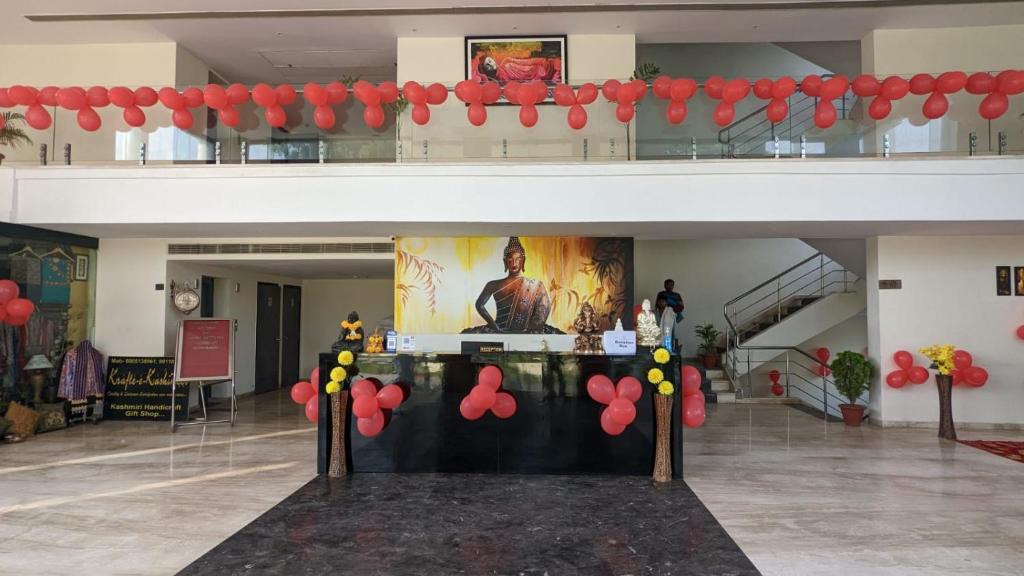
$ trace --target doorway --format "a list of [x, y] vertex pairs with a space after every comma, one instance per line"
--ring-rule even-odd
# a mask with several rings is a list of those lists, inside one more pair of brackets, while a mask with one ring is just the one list
[[257, 287], [257, 307], [255, 361], [255, 394], [276, 390], [280, 387], [281, 315], [281, 290], [278, 284], [258, 282]]
[[299, 371], [302, 290], [300, 286], [283, 285], [281, 348], [281, 380], [284, 385], [288, 386], [300, 380]]

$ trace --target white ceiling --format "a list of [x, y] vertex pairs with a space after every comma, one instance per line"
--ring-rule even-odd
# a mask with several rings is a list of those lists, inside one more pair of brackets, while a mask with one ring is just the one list
[[189, 260], [194, 262], [199, 260], [202, 264], [299, 279], [344, 279], [365, 278], [389, 279], [394, 277], [394, 257], [370, 259], [323, 258], [319, 259], [300, 258], [284, 259], [257, 259], [237, 258]]
[[[847, 0], [841, 9], [831, 0], [786, 1], [787, 10], [770, 6], [779, 0], [730, 0], [675, 2], [669, 10], [663, 0], [638, 0], [627, 3], [616, 0], [614, 11], [606, 11], [610, 1], [564, 0], [517, 3], [506, 0], [473, 0], [473, 6], [497, 11], [486, 14], [464, 14], [465, 9], [440, 6], [433, 0], [359, 0], [344, 3], [328, 0], [289, 2], [282, 0], [106, 0], [22, 0], [4, 3], [4, 17], [0, 19], [0, 44], [87, 43], [177, 41], [230, 81], [298, 82], [333, 79], [348, 74], [376, 80], [394, 77], [395, 39], [401, 36], [446, 36], [551, 33], [635, 33], [640, 43], [703, 42], [744, 42], [858, 40], [872, 29], [956, 26], [1024, 23], [1024, 2], [967, 2], [957, 5], [941, 0], [890, 0], [891, 7], [878, 7], [879, 0]], [[370, 11], [370, 15], [298, 16], [283, 17], [259, 11], [334, 9]], [[32, 22], [24, 16], [108, 15], [97, 21]], [[631, 5], [661, 5], [657, 10], [626, 10]], [[194, 12], [184, 19], [170, 13]], [[806, 4], [809, 9], [791, 9], [794, 4]], [[420, 13], [408, 13], [409, 9], [425, 9]], [[811, 9], [824, 1], [828, 7]]]

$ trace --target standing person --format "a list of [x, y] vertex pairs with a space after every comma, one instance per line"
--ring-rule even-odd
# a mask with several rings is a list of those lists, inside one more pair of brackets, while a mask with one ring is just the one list
[[676, 315], [676, 323], [683, 321], [683, 314], [684, 306], [682, 296], [678, 293], [674, 291], [674, 280], [670, 279], [664, 280], [664, 290], [657, 294], [657, 299], [664, 298], [668, 307], [672, 308]]

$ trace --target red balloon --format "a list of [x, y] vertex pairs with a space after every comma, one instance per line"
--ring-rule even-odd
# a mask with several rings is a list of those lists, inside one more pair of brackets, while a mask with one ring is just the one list
[[616, 385], [616, 397], [627, 400], [632, 403], [637, 402], [642, 397], [643, 387], [641, 383], [637, 378], [630, 376], [626, 376], [620, 379]]
[[819, 376], [824, 377], [831, 375], [831, 370], [828, 366], [823, 364], [816, 365], [815, 371]]
[[723, 89], [722, 100], [729, 103], [735, 103], [746, 98], [750, 91], [750, 83], [744, 78], [736, 78], [728, 82]]
[[110, 103], [107, 89], [101, 86], [93, 86], [86, 91], [87, 102], [90, 107], [97, 108], [107, 107]]
[[591, 398], [602, 404], [610, 404], [616, 397], [616, 393], [615, 388], [610, 378], [602, 374], [593, 374], [588, 380], [586, 385], [587, 391]]
[[964, 350], [955, 350], [953, 353], [953, 362], [955, 367], [961, 370], [965, 370], [971, 367], [973, 363], [973, 358], [971, 354]]
[[952, 72], [946, 72], [940, 75], [936, 81], [936, 87], [937, 91], [947, 94], [955, 93], [961, 90], [966, 86], [968, 78], [964, 72], [956, 71]]
[[907, 370], [911, 368], [913, 364], [913, 356], [909, 352], [902, 350], [895, 352], [893, 356], [894, 361], [899, 368], [903, 370]]
[[613, 422], [623, 426], [627, 426], [635, 420], [636, 416], [636, 406], [631, 402], [623, 398], [615, 398], [609, 405], [607, 409]]
[[[336, 117], [334, 111], [330, 106], [324, 105], [317, 105], [314, 110], [313, 119], [316, 126], [323, 130], [329, 130], [336, 124]], [[326, 91], [325, 94], [325, 100], [326, 102]]]
[[761, 78], [754, 83], [753, 87], [753, 91], [756, 97], [763, 100], [767, 100], [772, 99], [772, 94], [773, 82], [768, 78]]
[[2, 306], [0, 306], [0, 322], [4, 321], [4, 320], [7, 316], [7, 314], [6, 309]]
[[933, 92], [926, 100], [922, 108], [922, 112], [925, 117], [929, 119], [936, 119], [942, 117], [948, 111], [949, 105], [948, 100], [944, 94], [940, 92]]
[[884, 80], [880, 91], [880, 95], [891, 101], [900, 99], [906, 96], [909, 90], [909, 83], [903, 78], [896, 76], [890, 76]]
[[820, 88], [821, 99], [832, 100], [841, 98], [849, 88], [849, 80], [843, 75], [838, 75], [823, 82]]
[[494, 365], [487, 365], [482, 368], [477, 378], [477, 383], [497, 391], [501, 386], [503, 379], [503, 374], [500, 368]]
[[835, 107], [831, 100], [825, 99], [821, 99], [816, 108], [814, 117], [815, 125], [820, 128], [829, 128], [835, 124], [837, 117], [837, 112]]
[[3, 321], [12, 326], [21, 326], [25, 325], [28, 321], [28, 317], [20, 316], [15, 316], [7, 315]]
[[770, 381], [774, 384], [780, 383], [779, 382], [781, 374], [777, 369], [772, 369], [768, 374]]
[[956, 386], [964, 382], [964, 375], [963, 371], [957, 369], [953, 369], [950, 374], [952, 378], [952, 385]]
[[404, 399], [404, 393], [402, 388], [396, 384], [389, 384], [382, 387], [376, 395], [377, 400], [381, 409], [391, 410], [397, 407]]
[[701, 426], [704, 422], [706, 417], [705, 406], [703, 402], [690, 402], [688, 403], [684, 403], [683, 410], [683, 424], [689, 428], [696, 428]]
[[475, 409], [482, 410], [488, 410], [493, 406], [496, 396], [495, 390], [487, 386], [478, 384], [470, 391], [469, 396], [470, 402]]
[[225, 90], [229, 105], [234, 106], [247, 102], [250, 96], [248, 88], [244, 85], [239, 83], [233, 83]]
[[315, 107], [326, 106], [328, 102], [328, 94], [325, 88], [319, 84], [314, 82], [309, 82], [304, 85], [303, 90], [303, 95], [304, 99]]
[[631, 104], [636, 100], [637, 92], [637, 86], [631, 82], [627, 82], [620, 85], [616, 93], [616, 100], [620, 105], [625, 104]]
[[704, 88], [707, 95], [713, 99], [722, 99], [726, 81], [722, 76], [710, 76], [705, 82]]
[[600, 420], [601, 426], [604, 432], [612, 436], [616, 436], [621, 434], [625, 430], [626, 426], [617, 423], [613, 420], [611, 412], [609, 408], [602, 409]]
[[572, 106], [576, 104], [576, 96], [571, 87], [565, 84], [557, 84], [553, 90], [553, 98], [556, 104], [560, 106]]
[[158, 93], [159, 100], [164, 106], [170, 110], [177, 110], [185, 107], [185, 99], [178, 91], [170, 87], [162, 87]]
[[386, 81], [379, 84], [378, 90], [381, 94], [381, 98], [384, 103], [393, 103], [398, 99], [400, 92], [396, 84], [390, 81]]
[[805, 76], [800, 85], [801, 91], [808, 96], [817, 97], [820, 95], [820, 90], [823, 82], [820, 76], [813, 74]]
[[133, 105], [124, 109], [123, 114], [124, 121], [130, 126], [135, 127], [140, 127], [144, 125], [146, 121], [145, 113], [137, 106]]
[[[226, 91], [223, 87], [215, 84], [208, 84], [204, 90], [204, 101], [207, 106], [215, 110], [222, 108], [228, 104], [228, 99]], [[111, 93], [112, 101], [113, 99], [113, 93]]]
[[788, 114], [789, 110], [787, 101], [782, 99], [771, 99], [766, 108], [766, 116], [768, 120], [774, 124], [776, 124], [784, 120]]
[[122, 86], [119, 86], [108, 89], [108, 95], [109, 101], [117, 107], [125, 108], [134, 104], [135, 98], [135, 94], [127, 88]]
[[500, 392], [496, 394], [494, 403], [491, 409], [493, 414], [500, 419], [505, 419], [509, 418], [515, 414], [517, 408], [517, 404], [514, 396], [507, 392]]
[[935, 91], [936, 85], [935, 78], [929, 74], [921, 73], [913, 76], [911, 79], [909, 84], [910, 92], [916, 95], [923, 95]]
[[184, 90], [182, 94], [186, 107], [192, 108], [196, 108], [204, 105], [204, 94], [199, 88], [193, 87], [189, 87]]
[[479, 409], [473, 406], [470, 400], [470, 396], [468, 395], [460, 402], [460, 412], [465, 419], [472, 421], [479, 419], [486, 411], [486, 409]]
[[963, 378], [968, 384], [974, 387], [978, 387], [982, 386], [987, 382], [989, 375], [985, 369], [977, 366], [972, 366], [963, 371]]
[[362, 395], [354, 399], [352, 406], [352, 411], [358, 418], [368, 418], [372, 416], [374, 412], [381, 408], [379, 401], [375, 395]]
[[270, 108], [277, 104], [277, 95], [273, 88], [267, 84], [263, 83], [259, 83], [254, 86], [252, 93], [252, 100], [258, 105], [265, 108]]
[[265, 109], [264, 116], [268, 124], [273, 127], [283, 127], [287, 120], [287, 114], [281, 106], [275, 105]]
[[486, 107], [479, 102], [474, 102], [469, 105], [467, 112], [467, 117], [470, 123], [475, 126], [481, 126], [487, 121], [487, 116]]
[[14, 107], [15, 103], [10, 97], [6, 88], [0, 88], [0, 107], [7, 108]]
[[684, 122], [688, 113], [688, 108], [686, 102], [683, 100], [672, 100], [666, 108], [666, 118], [670, 124], [677, 125]]
[[881, 84], [875, 76], [867, 74], [863, 74], [856, 77], [853, 81], [851, 86], [853, 93], [860, 97], [877, 96], [881, 89]]
[[641, 79], [633, 79], [630, 83], [633, 87], [633, 101], [636, 102], [643, 100], [646, 95], [647, 91], [647, 85], [645, 81]]
[[26, 109], [25, 116], [26, 121], [32, 129], [41, 130], [45, 130], [49, 128], [52, 123], [52, 118], [49, 112], [42, 106], [37, 104], [33, 104]]
[[892, 104], [890, 100], [882, 96], [876, 96], [871, 102], [868, 109], [869, 116], [877, 121], [885, 118], [891, 113], [892, 108]]
[[315, 367], [312, 371], [309, 378], [309, 381], [315, 391], [319, 391], [320, 376], [319, 378], [320, 371], [319, 367]]
[[681, 384], [682, 388], [681, 393], [683, 397], [691, 396], [699, 392], [702, 381], [701, 373], [694, 367], [690, 365], [684, 365], [681, 374]]
[[886, 381], [888, 385], [894, 388], [902, 388], [908, 381], [907, 373], [903, 370], [897, 370], [889, 373], [886, 378]]
[[666, 75], [661, 75], [656, 78], [652, 84], [652, 90], [655, 96], [660, 99], [669, 99], [670, 97], [671, 86], [673, 81], [672, 78]]
[[967, 92], [977, 95], [991, 93], [997, 89], [997, 83], [995, 77], [988, 73], [984, 72], [978, 72], [970, 75], [967, 79], [965, 86]]
[[351, 397], [356, 398], [370, 396], [376, 396], [378, 390], [375, 379], [365, 378], [351, 384]]
[[481, 85], [481, 90], [480, 101], [485, 104], [492, 104], [500, 100], [501, 94], [501, 87], [495, 82], [486, 82]]
[[776, 396], [782, 396], [785, 391], [784, 387], [778, 383], [774, 383], [770, 388], [771, 393]]
[[15, 85], [8, 88], [7, 92], [8, 96], [15, 104], [25, 106], [30, 106], [35, 104], [38, 96], [38, 91], [31, 87], [19, 85]]
[[73, 88], [64, 88], [57, 91], [56, 96], [56, 101], [59, 106], [69, 110], [79, 110], [87, 105], [87, 98], [85, 92], [77, 90]]
[[1011, 70], [1007, 70], [996, 76], [998, 91], [1008, 95], [1017, 95], [1024, 92], [1024, 72]]
[[414, 104], [411, 115], [413, 121], [418, 125], [426, 125], [430, 119], [430, 112], [429, 107], [425, 104]]
[[575, 104], [568, 110], [567, 119], [568, 123], [571, 128], [577, 130], [584, 128], [586, 126], [588, 118], [586, 110], [579, 104]]
[[84, 130], [90, 132], [94, 132], [101, 127], [101, 120], [99, 114], [91, 107], [85, 106], [78, 110], [76, 117], [79, 126]]
[[[631, 121], [635, 113], [635, 110], [632, 103], [624, 102], [618, 104], [616, 107], [616, 118], [623, 123], [627, 123]], [[620, 88], [620, 94], [622, 89]]]
[[506, 84], [503, 91], [507, 101], [514, 104], [520, 104], [519, 93], [522, 86], [519, 82], [513, 81]]
[[381, 410], [377, 410], [373, 415], [368, 418], [358, 418], [356, 423], [358, 432], [365, 437], [374, 437], [380, 434], [384, 428], [386, 421], [384, 414]]
[[979, 107], [979, 114], [984, 118], [990, 120], [998, 118], [1008, 111], [1009, 103], [1008, 98], [1006, 94], [999, 92], [992, 92], [983, 99]]
[[295, 102], [297, 98], [297, 93], [294, 87], [288, 84], [279, 84], [274, 90], [277, 97], [277, 104], [281, 106], [288, 106]]
[[318, 422], [319, 410], [319, 398], [315, 396], [310, 398], [309, 398], [305, 404], [304, 410], [306, 418], [312, 423]]
[[342, 103], [348, 98], [348, 89], [344, 84], [338, 81], [334, 81], [327, 84], [325, 89], [328, 96], [328, 104], [333, 105]]
[[680, 78], [672, 81], [670, 88], [670, 98], [674, 101], [682, 101], [687, 100], [696, 94], [697, 86], [696, 82], [690, 78]]
[[532, 105], [524, 105], [520, 107], [519, 115], [520, 123], [526, 128], [532, 127], [538, 122], [538, 112], [536, 106]]
[[16, 317], [29, 317], [35, 310], [35, 306], [32, 301], [26, 298], [14, 298], [6, 303], [5, 308], [8, 315]]
[[11, 300], [18, 298], [20, 291], [18, 285], [13, 281], [8, 279], [0, 280], [0, 306], [4, 306]]
[[448, 96], [448, 91], [446, 87], [439, 83], [433, 83], [427, 87], [427, 103], [431, 105], [439, 105], [445, 102]]
[[716, 106], [716, 107], [713, 113], [713, 119], [716, 125], [724, 127], [732, 122], [735, 116], [735, 108], [733, 104], [723, 101]]
[[40, 90], [37, 96], [37, 103], [46, 106], [57, 106], [57, 94], [59, 90], [57, 86], [47, 86]]
[[588, 105], [594, 102], [598, 95], [598, 88], [592, 83], [585, 83], [578, 88], [576, 93], [577, 103], [581, 105]]
[[426, 104], [428, 95], [426, 90], [420, 83], [413, 81], [407, 81], [403, 86], [402, 91], [405, 98], [414, 106]]
[[[229, 104], [218, 111], [218, 116], [221, 122], [230, 127], [236, 127], [240, 122], [240, 113], [233, 105]], [[187, 114], [191, 117], [191, 113], [185, 110], [180, 111]]]
[[611, 102], [613, 101], [617, 101], [617, 94], [621, 84], [618, 80], [612, 79], [608, 79], [602, 86], [601, 92], [606, 99]]
[[907, 372], [907, 376], [909, 381], [914, 384], [921, 384], [927, 381], [929, 377], [929, 372], [924, 366], [912, 366]]
[[310, 398], [314, 397], [315, 393], [310, 383], [305, 381], [300, 381], [293, 385], [290, 391], [291, 399], [298, 404], [305, 404]]
[[1016, 333], [1017, 337], [1022, 340], [1024, 340], [1024, 325], [1017, 327]]
[[134, 102], [136, 106], [145, 107], [153, 106], [158, 100], [157, 92], [153, 88], [144, 86], [136, 89], [134, 92]]
[[816, 357], [823, 362], [827, 362], [830, 357], [830, 351], [825, 347], [819, 347], [815, 352]]
[[772, 98], [781, 100], [785, 100], [794, 94], [797, 86], [796, 82], [792, 77], [784, 76], [773, 82], [772, 93]]

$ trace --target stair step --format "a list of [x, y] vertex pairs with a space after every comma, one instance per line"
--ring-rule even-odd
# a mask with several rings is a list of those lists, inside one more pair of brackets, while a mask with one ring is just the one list
[[737, 403], [735, 392], [717, 392], [717, 403]]
[[711, 389], [717, 392], [730, 391], [732, 388], [732, 383], [727, 379], [711, 379]]
[[744, 398], [735, 400], [736, 403], [761, 404], [783, 405], [794, 404], [801, 404], [800, 400], [796, 398], [778, 397], [757, 397], [755, 398]]
[[706, 378], [712, 380], [721, 379], [725, 378], [725, 374], [723, 369], [712, 369], [705, 371]]

